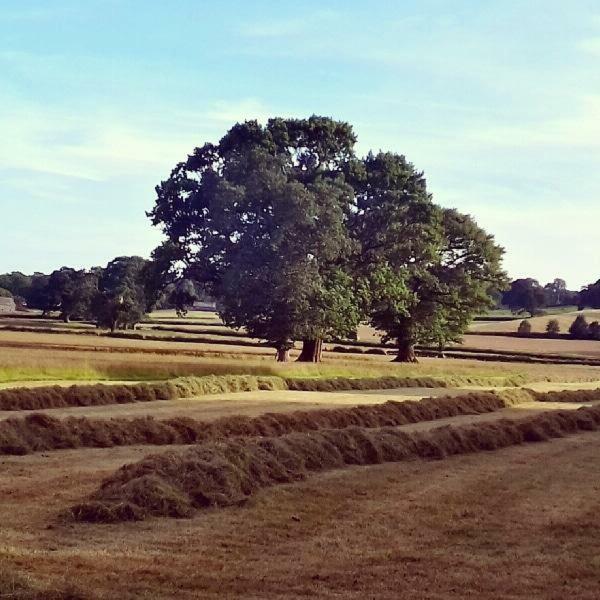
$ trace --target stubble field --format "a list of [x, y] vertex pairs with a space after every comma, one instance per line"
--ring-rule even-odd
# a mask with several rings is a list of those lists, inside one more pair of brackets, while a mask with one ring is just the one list
[[[125, 340], [68, 333], [2, 331], [0, 335], [0, 380], [4, 389], [27, 385], [34, 391], [47, 384], [158, 381], [185, 376], [233, 376], [244, 374], [315, 381], [292, 389], [228, 392], [136, 402], [0, 412], [0, 516], [4, 536], [0, 548], [0, 597], [25, 599], [192, 598], [596, 598], [600, 571], [598, 491], [600, 487], [600, 420], [586, 413], [600, 401], [600, 367], [504, 363], [429, 358], [416, 365], [391, 364], [389, 356], [326, 354], [322, 365], [275, 364], [270, 352], [260, 355], [243, 348], [152, 340]], [[149, 455], [187, 460], [191, 448], [202, 454], [202, 465], [188, 461], [189, 469], [207, 469], [221, 486], [236, 485], [246, 468], [240, 453], [255, 447], [285, 453], [286, 473], [277, 474], [275, 462], [268, 468], [278, 484], [242, 487], [243, 500], [223, 507], [229, 488], [206, 487], [208, 479], [198, 479], [194, 512], [183, 518], [152, 516], [168, 509], [154, 506], [145, 521], [81, 522], [73, 510], [96, 496], [105, 480], [123, 477], [137, 467], [120, 468], [143, 460]], [[167, 471], [151, 471], [159, 460], [147, 462], [149, 479], [109, 502], [154, 502], [168, 483]], [[438, 387], [420, 387], [414, 383], [401, 389], [335, 389], [335, 378], [372, 378], [374, 388], [381, 377], [414, 378]], [[329, 444], [349, 444], [342, 459], [331, 449], [318, 455], [317, 442], [323, 435]], [[461, 438], [463, 447], [438, 448], [438, 441]], [[237, 468], [218, 462], [227, 448]], [[528, 420], [552, 415], [552, 419], [531, 426]], [[398, 440], [406, 445], [406, 452], [393, 449]], [[196, 441], [181, 442], [194, 429]], [[497, 436], [508, 427], [511, 441]], [[17, 445], [16, 431], [30, 446]], [[114, 514], [132, 517], [126, 506]], [[212, 497], [209, 507], [197, 500]]]

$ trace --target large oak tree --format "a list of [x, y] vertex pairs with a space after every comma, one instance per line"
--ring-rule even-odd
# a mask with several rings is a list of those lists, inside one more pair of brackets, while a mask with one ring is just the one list
[[348, 124], [321, 117], [305, 119], [272, 119], [264, 127], [253, 121], [234, 126], [217, 145], [205, 144], [174, 169], [169, 179], [158, 185], [156, 205], [150, 214], [153, 224], [161, 226], [171, 244], [176, 245], [185, 267], [185, 275], [202, 283], [218, 301], [219, 311], [226, 324], [247, 330], [250, 335], [264, 339], [277, 350], [278, 360], [286, 360], [294, 340], [305, 340], [304, 359], [319, 360], [321, 339], [328, 337], [346, 337], [354, 332], [362, 315], [357, 286], [347, 267], [354, 248], [346, 223], [353, 206], [353, 188], [344, 181], [345, 166], [353, 157], [354, 134]]

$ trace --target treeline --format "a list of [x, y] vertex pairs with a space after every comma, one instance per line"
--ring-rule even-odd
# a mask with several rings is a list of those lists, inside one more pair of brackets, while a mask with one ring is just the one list
[[[27, 291], [18, 291], [13, 282], [0, 279], [0, 285], [42, 311], [58, 310], [66, 321], [74, 316], [94, 319], [98, 324], [113, 329], [130, 326], [164, 298], [182, 311], [201, 290], [216, 301], [219, 313], [226, 326], [245, 329], [251, 337], [262, 339], [276, 349], [278, 360], [287, 360], [295, 342], [302, 342], [301, 361], [320, 361], [323, 340], [352, 339], [361, 323], [368, 322], [398, 347], [397, 361], [415, 361], [415, 344], [434, 345], [441, 349], [451, 342], [459, 341], [474, 316], [494, 306], [508, 285], [502, 266], [503, 249], [470, 216], [436, 204], [427, 189], [425, 175], [402, 155], [383, 151], [360, 157], [355, 154], [356, 137], [350, 124], [314, 115], [308, 119], [270, 119], [265, 126], [253, 120], [233, 126], [217, 144], [207, 143], [197, 148], [156, 187], [156, 203], [147, 216], [166, 236], [149, 261], [136, 257], [119, 257], [102, 269], [79, 271], [64, 268], [47, 276], [34, 275]], [[536, 311], [538, 305], [506, 297], [512, 308]], [[565, 300], [566, 291], [560, 286], [549, 291], [557, 303]], [[517, 281], [508, 292], [516, 295]]]
[[505, 306], [515, 313], [529, 313], [532, 317], [539, 314], [546, 308], [565, 306], [577, 306], [580, 311], [586, 308], [600, 308], [600, 279], [584, 287], [579, 291], [568, 290], [564, 279], [557, 278], [543, 286], [536, 280], [532, 278], [523, 278], [514, 280], [506, 291], [499, 296], [499, 306]]
[[182, 313], [203, 295], [195, 283], [186, 279], [175, 280], [162, 270], [163, 264], [158, 260], [147, 260], [143, 258], [122, 256], [114, 259], [105, 266], [88, 269], [78, 269], [63, 267], [49, 274], [37, 273], [31, 275], [15, 272], [0, 275], [0, 295], [14, 297], [18, 309], [29, 308], [42, 311], [42, 315], [58, 312], [62, 320], [69, 323], [72, 319], [93, 321], [100, 327], [110, 328], [111, 330], [131, 328], [143, 318], [145, 314], [156, 308], [173, 307]]

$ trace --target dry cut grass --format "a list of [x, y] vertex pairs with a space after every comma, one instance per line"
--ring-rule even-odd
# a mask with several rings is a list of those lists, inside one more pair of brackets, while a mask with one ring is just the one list
[[[158, 445], [199, 444], [207, 441], [244, 436], [279, 436], [294, 432], [306, 432], [332, 428], [338, 429], [354, 426], [371, 428], [402, 425], [463, 415], [483, 414], [500, 410], [516, 400], [512, 395], [505, 399], [502, 394], [479, 392], [462, 396], [428, 398], [418, 401], [390, 402], [344, 408], [311, 410], [286, 413], [268, 413], [254, 417], [239, 415], [224, 417], [210, 422], [183, 417], [160, 420], [149, 417], [130, 419], [121, 418], [99, 419], [69, 417], [61, 420], [47, 414], [34, 413], [23, 418], [13, 418], [0, 421], [0, 455], [23, 455], [35, 452], [71, 448], [128, 446], [141, 444]], [[600, 389], [596, 395], [600, 400]]]
[[143, 383], [132, 385], [107, 385], [103, 384], [87, 385], [32, 387], [17, 387], [0, 390], [0, 410], [31, 410], [75, 406], [89, 406], [167, 400], [219, 393], [267, 390], [280, 390], [287, 389], [286, 381], [278, 377], [243, 375], [231, 375], [213, 376], [189, 377], [154, 383]]
[[151, 516], [176, 517], [189, 517], [198, 509], [214, 506], [227, 506], [243, 503], [259, 489], [277, 484], [294, 482], [305, 478], [311, 473], [356, 465], [369, 465], [420, 458], [439, 459], [458, 454], [494, 450], [528, 442], [538, 442], [582, 431], [593, 431], [600, 428], [600, 406], [563, 411], [553, 411], [522, 419], [484, 422], [473, 426], [448, 426], [409, 433], [393, 427], [370, 429], [363, 427], [349, 427], [342, 429], [321, 429], [307, 433], [293, 433], [277, 437], [243, 438], [203, 444], [182, 452], [171, 452], [150, 456], [137, 463], [124, 466], [106, 480], [88, 501], [72, 507], [71, 513], [77, 520], [108, 522], [146, 519]]

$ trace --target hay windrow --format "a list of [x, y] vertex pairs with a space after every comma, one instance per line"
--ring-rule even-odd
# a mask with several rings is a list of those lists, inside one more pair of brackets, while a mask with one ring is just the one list
[[576, 410], [547, 412], [529, 418], [482, 423], [472, 426], [446, 426], [424, 432], [407, 433], [394, 427], [371, 429], [356, 427], [289, 434], [280, 437], [246, 438], [207, 443], [184, 451], [149, 456], [139, 462], [124, 466], [103, 482], [98, 491], [87, 501], [72, 507], [71, 514], [77, 521], [106, 522], [143, 519], [153, 516], [188, 517], [200, 508], [227, 506], [243, 503], [253, 494], [264, 487], [301, 480], [312, 473], [354, 465], [369, 465], [413, 459], [439, 459], [458, 454], [493, 450], [523, 443], [543, 441], [576, 432], [597, 430], [600, 426], [600, 407], [585, 407]]
[[232, 392], [286, 389], [285, 379], [275, 376], [233, 375], [210, 375], [201, 377], [184, 377], [157, 383], [143, 383], [132, 385], [108, 385], [104, 384], [88, 385], [75, 385], [67, 387], [56, 386], [9, 388], [0, 391], [0, 410], [33, 410], [74, 406], [84, 406], [117, 404], [166, 400], [196, 396]]
[[534, 400], [544, 402], [584, 403], [600, 401], [600, 389], [582, 390], [561, 390], [545, 392], [537, 392], [530, 390], [528, 390]]
[[288, 413], [268, 413], [255, 417], [237, 415], [224, 417], [213, 421], [204, 421], [183, 417], [160, 420], [149, 417], [130, 419], [119, 418], [105, 419], [93, 419], [85, 417], [71, 417], [59, 419], [44, 413], [33, 413], [24, 418], [12, 418], [0, 422], [0, 454], [24, 455], [34, 452], [83, 447], [105, 447], [144, 444], [162, 445], [179, 444], [197, 444], [212, 440], [243, 436], [261, 436], [274, 437], [291, 433], [352, 427], [375, 428], [385, 426], [396, 426], [460, 415], [489, 413], [504, 408], [507, 402], [493, 392], [477, 392], [454, 397], [434, 397], [416, 401], [393, 402], [342, 408], [296, 411]]
[[118, 404], [159, 400], [166, 400], [221, 393], [266, 390], [331, 391], [404, 388], [411, 387], [433, 388], [448, 387], [447, 383], [442, 380], [429, 377], [417, 378], [404, 377], [338, 378], [319, 379], [283, 378], [276, 376], [236, 375], [209, 375], [200, 377], [183, 377], [163, 382], [128, 385], [111, 385], [107, 384], [85, 385], [75, 385], [67, 387], [55, 386], [9, 388], [0, 391], [0, 410], [10, 411], [25, 410], [36, 410], [61, 407]]
[[350, 378], [342, 377], [326, 379], [316, 378], [286, 378], [287, 389], [301, 391], [315, 391], [322, 392], [339, 391], [362, 390], [391, 389], [397, 389], [413, 387], [422, 388], [442, 388], [449, 387], [448, 383], [443, 380], [430, 377], [422, 377], [418, 378], [410, 377], [391, 377], [363, 378]]

